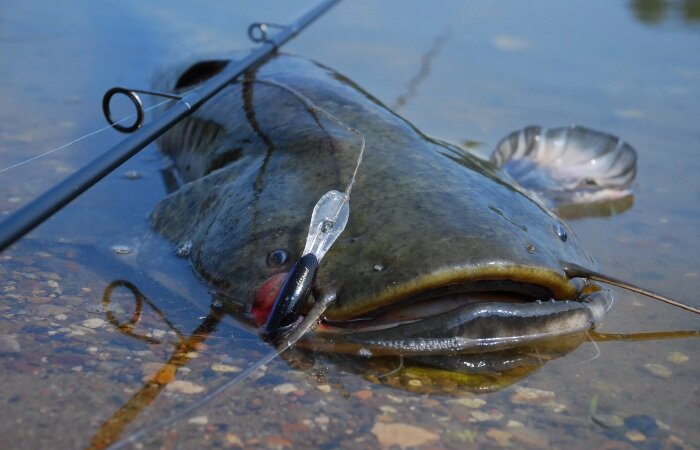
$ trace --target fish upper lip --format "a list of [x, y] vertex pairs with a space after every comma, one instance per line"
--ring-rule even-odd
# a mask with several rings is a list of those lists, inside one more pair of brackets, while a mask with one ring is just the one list
[[327, 311], [326, 317], [328, 322], [344, 322], [375, 314], [377, 311], [420, 300], [440, 298], [444, 294], [479, 292], [509, 292], [514, 295], [531, 296], [533, 301], [537, 299], [576, 300], [581, 294], [581, 284], [570, 280], [563, 272], [544, 267], [531, 267], [494, 263], [472, 267], [462, 267], [435, 271], [402, 283], [389, 283], [386, 288], [370, 297], [360, 300], [358, 306], [348, 299], [344, 301], [342, 289], [339, 290], [339, 302]]
[[397, 299], [393, 302], [382, 306], [365, 314], [340, 320], [335, 320], [331, 317], [323, 321], [327, 326], [341, 330], [377, 330], [389, 328], [399, 325], [424, 320], [452, 310], [456, 310], [469, 305], [483, 304], [532, 303], [542, 303], [546, 301], [578, 301], [585, 295], [580, 284], [572, 297], [555, 300], [550, 289], [546, 286], [511, 280], [480, 280], [472, 283], [447, 285], [439, 288], [425, 291], [413, 296]]

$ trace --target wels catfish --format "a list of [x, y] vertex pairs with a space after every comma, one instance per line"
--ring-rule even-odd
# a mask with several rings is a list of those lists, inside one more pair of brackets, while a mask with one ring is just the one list
[[[364, 157], [353, 186], [348, 224], [319, 266], [306, 312], [315, 300], [333, 295], [337, 299], [327, 310], [320, 326], [299, 343], [308, 348], [366, 356], [398, 354], [424, 356], [482, 352], [521, 347], [588, 330], [603, 318], [613, 302], [612, 293], [590, 279], [611, 280], [595, 272], [596, 264], [574, 233], [552, 210], [556, 206], [628, 196], [637, 161], [633, 148], [613, 136], [578, 127], [549, 130], [530, 128], [506, 137], [488, 162], [455, 146], [427, 136], [342, 75], [322, 65], [300, 57], [277, 55], [250, 71], [161, 138], [161, 150], [171, 158], [184, 185], [161, 202], [151, 215], [153, 227], [187, 254], [197, 275], [215, 288], [227, 311], [254, 327], [264, 323], [274, 299], [294, 261], [302, 255], [312, 209], [323, 193], [346, 186], [356, 166], [361, 145], [356, 129], [365, 141]], [[159, 88], [167, 92], [186, 93], [223, 69], [229, 60], [213, 59], [192, 64], [159, 79]]]

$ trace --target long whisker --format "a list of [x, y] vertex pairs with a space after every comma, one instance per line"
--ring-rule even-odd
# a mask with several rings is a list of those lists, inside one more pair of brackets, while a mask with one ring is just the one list
[[682, 309], [692, 312], [696, 314], [700, 314], [700, 308], [695, 307], [640, 287], [634, 285], [628, 282], [606, 275], [599, 273], [573, 263], [567, 262], [562, 262], [562, 267], [566, 275], [570, 278], [586, 278], [615, 286], [644, 295], [651, 298], [658, 300]]

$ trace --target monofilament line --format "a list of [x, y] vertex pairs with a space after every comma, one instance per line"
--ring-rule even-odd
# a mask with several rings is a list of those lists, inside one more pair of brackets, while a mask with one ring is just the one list
[[355, 167], [352, 176], [345, 189], [342, 201], [338, 208], [332, 221], [336, 220], [342, 209], [343, 205], [349, 202], [350, 194], [354, 185], [358, 171], [362, 162], [366, 144], [365, 135], [355, 128], [349, 125], [328, 111], [318, 106], [306, 96], [298, 91], [286, 85], [269, 80], [260, 79], [252, 80], [253, 83], [265, 84], [282, 89], [290, 93], [299, 100], [310, 110], [316, 111], [326, 116], [332, 121], [358, 136], [361, 142], [360, 149]]
[[[6, 172], [13, 169], [29, 163], [64, 149], [72, 145], [90, 137], [105, 131], [117, 125], [132, 119], [137, 115], [132, 113], [131, 115], [127, 116], [112, 124], [91, 132], [65, 144], [41, 154], [4, 168], [0, 169], [0, 173]], [[145, 111], [149, 111], [165, 104], [173, 100], [166, 100], [143, 110]]]

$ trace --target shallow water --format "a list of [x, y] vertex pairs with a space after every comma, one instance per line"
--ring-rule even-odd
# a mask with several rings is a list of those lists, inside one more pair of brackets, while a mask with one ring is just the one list
[[[338, 6], [284, 49], [334, 68], [395, 109], [425, 132], [487, 154], [504, 134], [530, 124], [557, 126], [577, 123], [619, 135], [638, 149], [639, 165], [633, 208], [618, 215], [570, 221], [603, 271], [698, 306], [697, 289], [700, 282], [700, 156], [700, 18], [698, 1], [600, 1], [571, 4], [555, 2], [444, 2], [438, 9], [423, 2], [348, 2]], [[106, 321], [101, 294], [112, 281], [126, 279], [137, 285], [177, 330], [190, 334], [209, 312], [207, 289], [148, 227], [147, 214], [166, 193], [158, 171], [165, 163], [151, 146], [0, 257], [0, 402], [0, 445], [4, 448], [81, 448], [116, 436], [125, 424], [124, 436], [170, 415], [221, 384], [270, 350], [226, 316], [205, 342], [188, 347], [174, 384], [155, 394], [144, 382], [170, 358], [180, 338], [148, 304], [132, 333], [149, 337], [151, 343], [122, 334]], [[395, 445], [431, 448], [495, 447], [556, 448], [694, 448], [700, 440], [699, 417], [698, 338], [644, 341], [586, 342], [511, 386], [489, 395], [421, 395], [415, 381], [404, 390], [372, 383], [341, 365], [321, 358], [290, 368], [281, 358], [267, 364], [261, 376], [243, 382], [177, 424], [140, 440], [147, 447], [181, 448], [234, 447], [282, 448], [286, 447], [375, 448], [397, 434], [408, 437]], [[100, 95], [111, 86], [146, 87], [157, 68], [199, 53], [251, 48], [244, 33], [250, 21], [284, 22], [312, 3], [306, 2], [261, 3], [204, 2], [194, 11], [189, 2], [74, 2], [59, 6], [44, 2], [4, 2], [0, 16], [0, 97], [0, 169], [44, 152], [104, 126]], [[123, 137], [109, 129], [40, 160], [0, 174], [0, 214], [7, 215]], [[629, 333], [700, 329], [699, 318], [645, 298], [619, 292], [617, 302], [598, 332]], [[135, 306], [124, 288], [118, 288], [110, 306], [126, 322]], [[590, 419], [593, 398], [597, 399], [596, 421]], [[168, 367], [158, 375], [167, 381], [173, 376]], [[125, 246], [129, 254], [116, 254], [114, 246]]]

